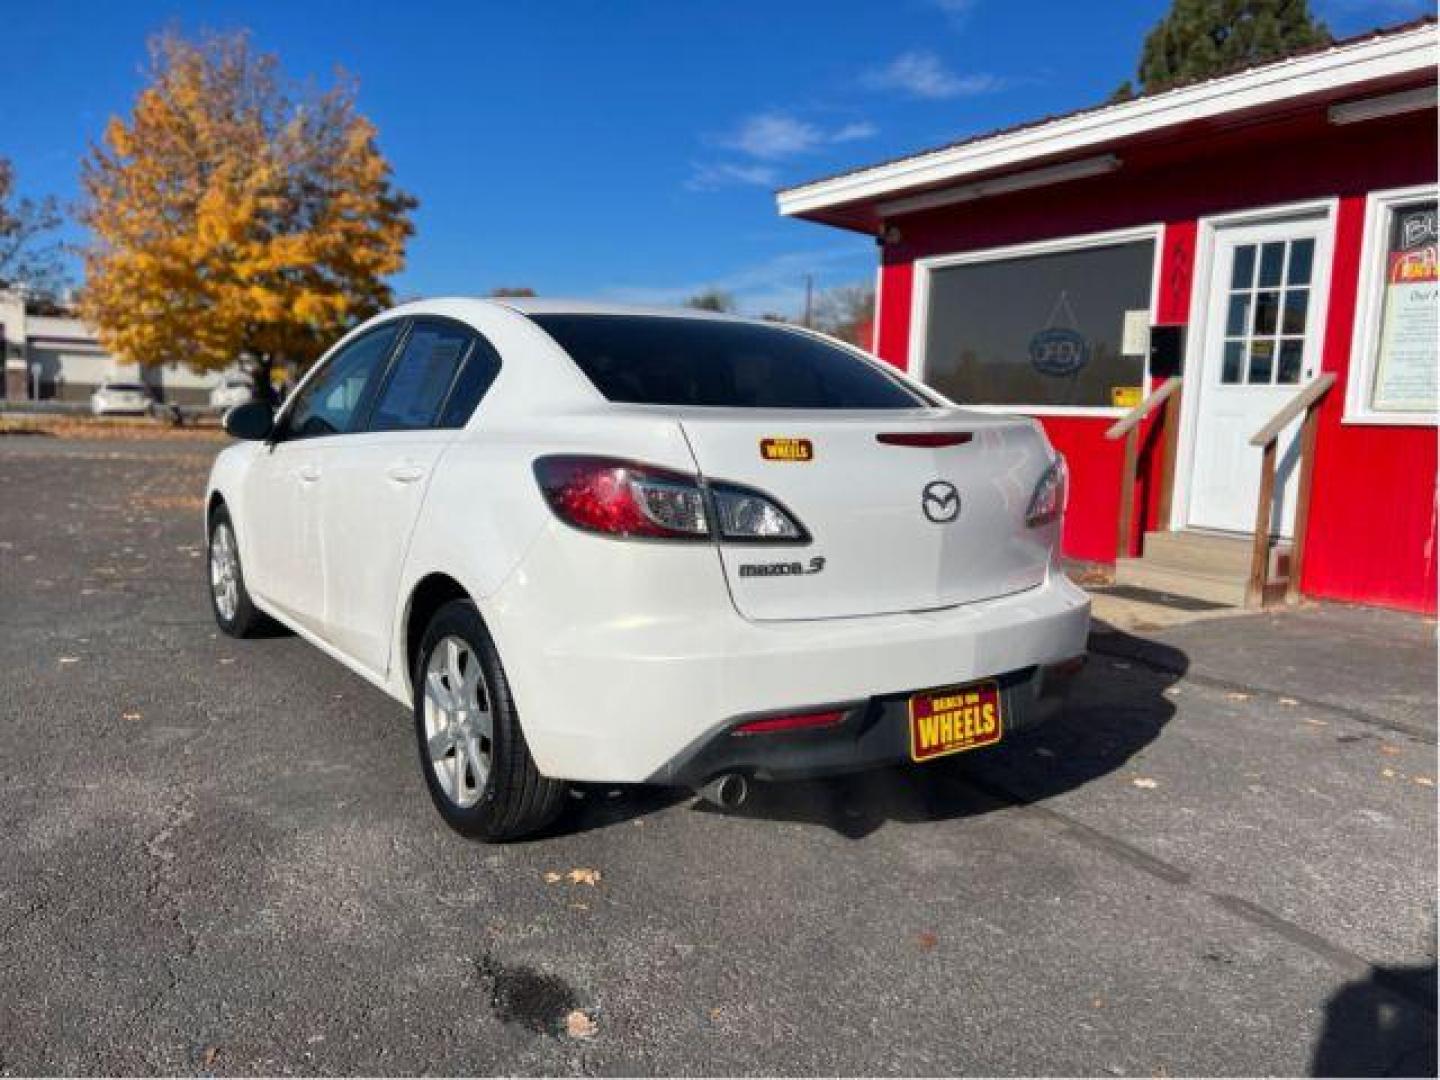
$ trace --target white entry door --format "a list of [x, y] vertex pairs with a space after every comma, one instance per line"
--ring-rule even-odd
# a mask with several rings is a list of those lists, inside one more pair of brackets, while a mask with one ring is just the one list
[[[1187, 379], [1187, 391], [1198, 390], [1187, 517], [1188, 526], [1249, 533], [1254, 530], [1261, 469], [1261, 450], [1248, 442], [1319, 369], [1322, 330], [1317, 313], [1322, 308], [1329, 260], [1328, 218], [1320, 217], [1231, 226], [1217, 230], [1204, 322], [1200, 370]], [[1271, 512], [1272, 530], [1283, 536], [1292, 535], [1299, 452], [1297, 420], [1281, 437], [1277, 449], [1276, 496]]]

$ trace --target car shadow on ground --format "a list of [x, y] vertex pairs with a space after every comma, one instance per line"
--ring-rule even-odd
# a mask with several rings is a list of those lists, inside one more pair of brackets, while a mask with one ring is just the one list
[[1418, 967], [1373, 967], [1368, 977], [1345, 984], [1326, 1004], [1324, 1025], [1312, 1057], [1311, 1074], [1317, 1076], [1435, 1076], [1437, 1071], [1436, 1010], [1437, 967], [1434, 963]]
[[[1107, 628], [1102, 644], [1078, 679], [1063, 714], [1041, 728], [1015, 733], [1000, 747], [973, 754], [961, 754], [922, 766], [901, 766], [816, 780], [751, 784], [749, 797], [739, 808], [721, 809], [701, 799], [694, 802], [695, 812], [822, 826], [859, 841], [889, 823], [911, 824], [948, 820], [989, 812], [1006, 805], [1044, 801], [1119, 769], [1154, 740], [1173, 716], [1176, 708], [1164, 692], [1188, 670], [1188, 657], [1178, 649]], [[550, 834], [573, 834], [604, 828], [675, 805], [693, 797], [689, 790], [652, 787], [617, 787], [584, 785]]]

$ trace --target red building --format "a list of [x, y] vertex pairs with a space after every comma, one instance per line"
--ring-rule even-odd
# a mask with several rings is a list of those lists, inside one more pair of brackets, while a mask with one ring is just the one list
[[[1036, 416], [1070, 465], [1072, 484], [1064, 546], [1074, 560], [1121, 564], [1121, 580], [1173, 582], [1189, 561], [1196, 595], [1242, 596], [1262, 564], [1277, 579], [1298, 568], [1292, 593], [1433, 612], [1436, 607], [1437, 136], [1435, 22], [1428, 19], [1181, 88], [1013, 128], [781, 191], [781, 213], [875, 236], [880, 247], [875, 352], [962, 404]], [[1131, 473], [1116, 424], [1140, 412]], [[1265, 488], [1265, 448], [1251, 442], [1273, 428], [1274, 487]], [[1267, 543], [1252, 540], [1267, 519]]]

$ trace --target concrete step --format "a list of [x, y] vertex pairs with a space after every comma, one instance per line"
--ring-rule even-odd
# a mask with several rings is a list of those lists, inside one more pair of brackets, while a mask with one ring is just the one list
[[1148, 559], [1121, 558], [1116, 564], [1115, 581], [1120, 585], [1146, 589], [1159, 593], [1183, 597], [1190, 597], [1238, 607], [1244, 605], [1247, 579], [1247, 575], [1196, 571], [1156, 565]]
[[[1211, 575], [1249, 577], [1252, 545], [1249, 537], [1185, 531], [1147, 533], [1144, 538], [1143, 555], [1146, 562], [1159, 567]], [[1272, 541], [1270, 549], [1270, 575], [1272, 579], [1288, 577], [1291, 542], [1287, 541]]]

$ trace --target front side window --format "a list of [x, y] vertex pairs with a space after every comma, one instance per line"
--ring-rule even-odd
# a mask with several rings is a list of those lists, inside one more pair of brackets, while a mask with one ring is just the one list
[[677, 406], [802, 409], [911, 409], [931, 404], [876, 366], [820, 338], [784, 328], [730, 321], [680, 317], [584, 314], [538, 314], [530, 317], [562, 347], [602, 395], [612, 402]]
[[435, 424], [473, 341], [473, 334], [461, 327], [448, 323], [416, 321], [379, 394], [368, 428], [374, 431], [414, 430], [428, 428]]
[[1030, 407], [1108, 407], [1137, 399], [1144, 382], [1144, 358], [1126, 351], [1126, 322], [1146, 322], [1150, 306], [1155, 248], [1153, 239], [1146, 238], [1044, 253], [941, 266], [930, 270], [923, 342], [924, 380], [952, 399], [966, 404]]
[[345, 433], [352, 430], [367, 390], [381, 372], [394, 344], [399, 323], [389, 323], [367, 334], [348, 345], [328, 361], [324, 369], [298, 392], [285, 421], [284, 437], [288, 439], [313, 438]]

